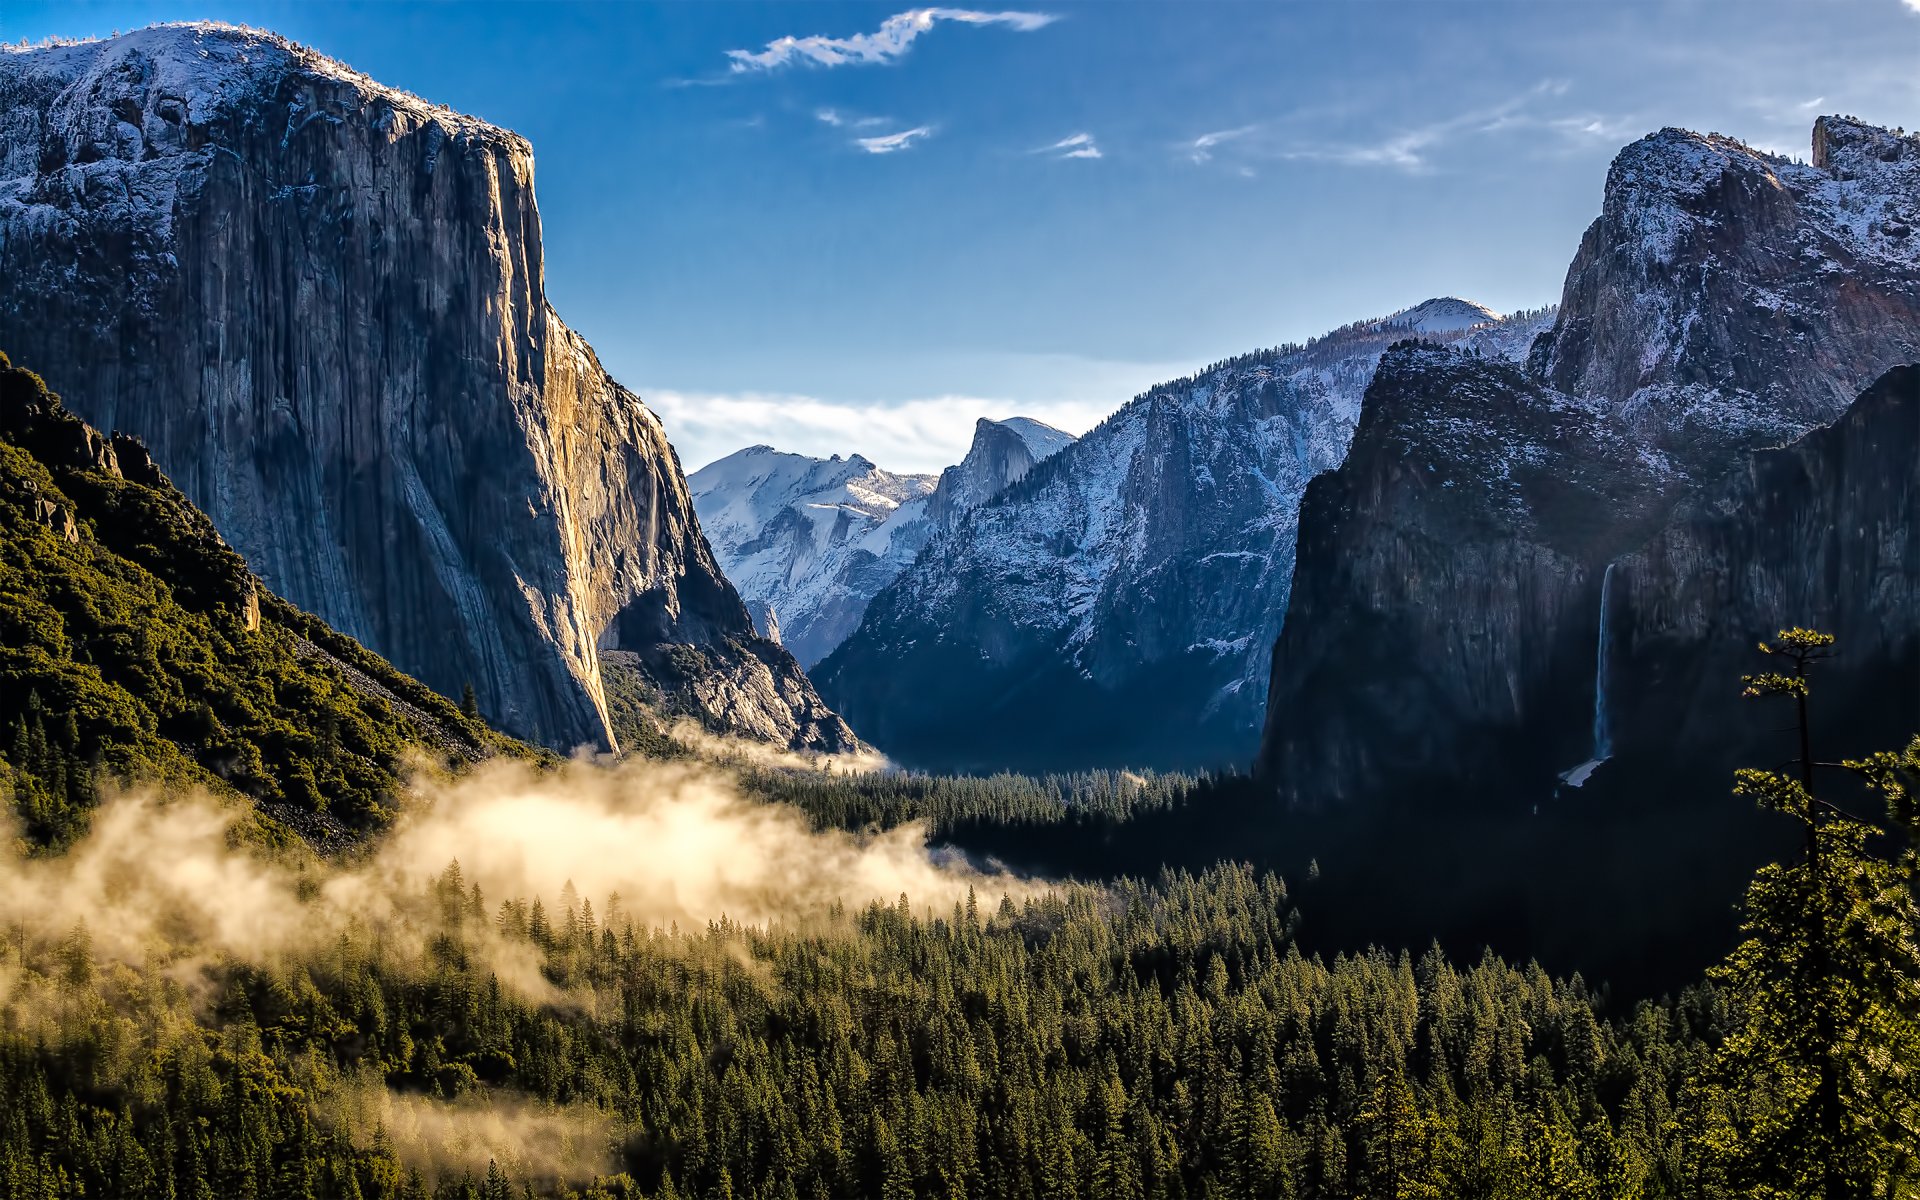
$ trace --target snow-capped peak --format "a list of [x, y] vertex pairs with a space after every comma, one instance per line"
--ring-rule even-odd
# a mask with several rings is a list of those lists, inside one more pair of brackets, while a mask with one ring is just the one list
[[1034, 419], [1016, 416], [1000, 420], [995, 423], [1016, 433], [1026, 445], [1035, 462], [1042, 461], [1077, 440], [1073, 435]]
[[1501, 314], [1479, 303], [1456, 297], [1447, 296], [1430, 299], [1412, 307], [1392, 314], [1378, 322], [1379, 326], [1404, 329], [1411, 334], [1426, 335], [1457, 332], [1501, 320]]

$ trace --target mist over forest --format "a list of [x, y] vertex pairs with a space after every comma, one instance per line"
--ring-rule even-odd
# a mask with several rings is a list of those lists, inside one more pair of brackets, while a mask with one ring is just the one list
[[[1305, 138], [1290, 119], [1217, 123], [1274, 73], [1211, 68], [1192, 112], [1193, 31], [1235, 28], [1220, 65], [1304, 22], [1328, 34], [1298, 77], [1362, 61], [1339, 6], [833, 13], [780, 6], [540, 9], [384, 9], [373, 22], [247, 3], [425, 81], [542, 123], [564, 98], [544, 227], [529, 136], [379, 80], [281, 32], [198, 19], [0, 46], [0, 1200], [586, 1200], [1443, 1198], [1898, 1200], [1920, 1191], [1920, 135], [1794, 100], [1795, 149], [1592, 111], [1573, 80], [1546, 79], [1373, 141]], [[913, 343], [923, 318], [1037, 375], [1069, 368], [1107, 390], [1174, 337], [1277, 295], [1294, 312], [1328, 243], [1407, 303], [1356, 318], [1330, 270], [1308, 336], [1246, 344], [1115, 395], [861, 400], [762, 390], [635, 392], [592, 346], [639, 295], [605, 291], [565, 324], [546, 280], [579, 281], [582, 236], [612, 257], [648, 219], [669, 291], [740, 335], [711, 372], [952, 369], [970, 360]], [[1557, 297], [1507, 311], [1426, 286], [1433, 267], [1365, 206], [1391, 197], [1490, 280], [1489, 222], [1538, 241], [1504, 189], [1537, 180], [1542, 221], [1575, 170], [1588, 186]], [[906, 306], [870, 276], [910, 211], [928, 294], [1053, 229], [1066, 201], [1077, 240], [1004, 279]], [[812, 302], [819, 352], [796, 353], [772, 300], [824, 245], [845, 261]], [[1571, 10], [1475, 38], [1531, 64], [1602, 36]], [[1148, 78], [1174, 140], [1121, 121], [1035, 134], [1065, 100], [1134, 103]], [[1696, 112], [1632, 53], [1581, 50], [1643, 108]], [[1210, 185], [1184, 198], [1179, 286], [1143, 265], [1166, 253], [1167, 167]], [[1019, 348], [1089, 333], [1140, 339], [1132, 366]], [[619, 177], [620, 221], [580, 232], [582, 170]], [[618, 142], [595, 102], [662, 74]], [[608, 351], [683, 364], [699, 346], [652, 330]], [[1912, 29], [1847, 0], [1865, 58]], [[1089, 272], [1084, 242], [1131, 271], [1124, 311]], [[707, 195], [752, 141], [752, 201]], [[731, 229], [714, 281], [673, 273]], [[1431, 43], [1438, 10], [1404, 8], [1405, 33]], [[1434, 190], [1472, 186], [1484, 208], [1428, 204]], [[514, 30], [515, 71], [490, 70], [491, 42]], [[1062, 289], [1086, 292], [1084, 311], [1042, 313]], [[999, 80], [991, 112], [958, 79]], [[1327, 132], [1366, 113], [1314, 109]]]

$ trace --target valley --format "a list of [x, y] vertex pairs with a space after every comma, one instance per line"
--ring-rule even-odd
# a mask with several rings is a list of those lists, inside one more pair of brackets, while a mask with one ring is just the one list
[[[1498, 278], [1465, 252], [1365, 267], [1407, 294], [1383, 316], [1315, 310], [1320, 332], [1089, 401], [1032, 389], [830, 401], [763, 388], [629, 388], [608, 364], [683, 355], [672, 334], [620, 319], [657, 265], [677, 306], [711, 301], [678, 256], [724, 220], [701, 175], [639, 177], [614, 142], [543, 159], [577, 231], [542, 222], [531, 140], [253, 26], [192, 21], [0, 46], [0, 1087], [0, 1196], [340, 1200], [1372, 1197], [1898, 1197], [1920, 1183], [1920, 684], [1920, 134], [1800, 103], [1805, 157], [1724, 135], [1560, 115], [1564, 83], [1375, 145], [1292, 141], [1278, 118], [1214, 127], [1172, 143], [1174, 161], [1237, 187], [1377, 168], [1381, 193], [1461, 186], [1428, 157], [1465, 138], [1613, 139], [1556, 293], [1504, 312], [1424, 284]], [[965, 279], [1017, 171], [1141, 168], [1167, 141], [1081, 132], [982, 153], [969, 127], [875, 92], [803, 101], [837, 72], [899, 81], [914, 41], [1016, 41], [1158, 21], [1158, 9], [897, 13], [866, 34], [759, 37], [795, 9], [645, 10], [633, 61], [708, 48], [649, 92], [642, 127], [673, 125], [725, 175], [729, 138], [758, 145], [716, 275], [830, 250], [807, 321], [824, 330], [899, 228], [961, 194], [968, 234], [927, 236], [914, 307], [881, 286], [847, 341], [773, 365], [872, 390], [923, 318], [961, 347], [1023, 297], [987, 289], [964, 321], [938, 292]], [[1113, 319], [1082, 260], [1099, 256], [1145, 314], [1126, 368], [1062, 354], [1090, 390], [1147, 367], [1198, 292], [1064, 237], [1021, 288], [1081, 280], [1090, 325]], [[523, 80], [424, 54], [416, 74], [546, 123], [526, 80], [575, 107], [633, 82], [529, 61]], [[739, 288], [719, 308], [742, 351], [710, 356], [714, 379], [757, 380], [785, 336]], [[675, 213], [617, 288], [583, 267], [659, 204]], [[1353, 293], [1248, 253], [1239, 293]], [[762, 185], [799, 129], [839, 155], [802, 186]], [[832, 172], [867, 168], [860, 242], [821, 209]], [[1051, 370], [1036, 335], [944, 360]], [[540, 45], [641, 11], [562, 6]], [[950, 145], [976, 175], [890, 183]], [[1560, 178], [1559, 152], [1517, 156], [1499, 170]], [[451, 9], [406, 8], [452, 46]], [[1037, 229], [1059, 179], [1022, 194]], [[1073, 223], [1120, 220], [1082, 195]]]

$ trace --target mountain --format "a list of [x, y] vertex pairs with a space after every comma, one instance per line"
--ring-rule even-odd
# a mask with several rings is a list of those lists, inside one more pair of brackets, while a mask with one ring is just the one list
[[1098, 765], [1200, 766], [1248, 755], [1257, 744], [1270, 646], [1284, 609], [1293, 565], [1298, 500], [1309, 479], [1340, 464], [1365, 390], [1382, 352], [1428, 314], [1439, 338], [1473, 353], [1521, 359], [1552, 314], [1528, 313], [1493, 322], [1467, 321], [1465, 301], [1436, 300], [1388, 318], [1354, 323], [1309, 343], [1248, 354], [1146, 392], [953, 526], [871, 603], [860, 629], [811, 673], [824, 694], [890, 754], [915, 765], [963, 770], [1008, 766], [1045, 769]]
[[927, 508], [934, 528], [943, 531], [952, 529], [964, 515], [1002, 493], [1007, 487], [1025, 478], [1036, 465], [1077, 441], [1072, 435], [1032, 419], [1016, 417], [997, 422], [983, 418], [977, 421], [969, 451], [959, 464], [944, 469]]
[[937, 482], [934, 476], [888, 473], [860, 455], [822, 459], [755, 446], [730, 454], [688, 476], [693, 503], [722, 570], [746, 600], [764, 634], [777, 627], [782, 642], [805, 667], [818, 660], [856, 626], [869, 598], [918, 553], [930, 526], [924, 511]]
[[[1555, 326], [1535, 344], [1525, 376], [1479, 361], [1408, 346], [1375, 379], [1346, 462], [1307, 489], [1292, 598], [1274, 650], [1260, 766], [1290, 803], [1315, 807], [1428, 788], [1498, 800], [1585, 782], [1618, 749], [1618, 731], [1634, 721], [1608, 687], [1624, 645], [1662, 645], [1669, 667], [1633, 666], [1676, 692], [1634, 700], [1639, 712], [1662, 713], [1665, 745], [1684, 722], [1681, 700], [1725, 687], [1760, 634], [1855, 604], [1841, 595], [1905, 596], [1916, 561], [1869, 548], [1873, 568], [1823, 575], [1824, 604], [1745, 551], [1690, 551], [1732, 512], [1743, 512], [1745, 545], [1838, 565], [1809, 516], [1787, 520], [1752, 488], [1765, 470], [1783, 488], [1792, 471], [1758, 452], [1837, 421], [1889, 367], [1920, 360], [1920, 253], [1908, 232], [1920, 194], [1920, 140], [1829, 116], [1816, 123], [1811, 165], [1765, 154], [1719, 137], [1666, 129], [1623, 150], [1609, 173], [1603, 206], [1571, 265]], [[1912, 467], [1887, 452], [1845, 458], [1868, 492]], [[1676, 617], [1714, 587], [1727, 602], [1724, 620]], [[1894, 670], [1902, 660], [1893, 634], [1873, 634], [1862, 649]], [[1544, 414], [1581, 413], [1579, 431], [1542, 437]], [[1810, 511], [1873, 529], [1831, 494]], [[1637, 553], [1664, 564], [1653, 582]]]
[[1073, 442], [1073, 436], [1029, 418], [999, 420], [979, 419], [967, 457], [938, 476], [891, 474], [862, 457], [817, 459], [758, 446], [735, 452], [688, 477], [696, 511], [727, 577], [741, 591], [763, 634], [775, 629], [803, 666], [813, 666], [856, 629], [871, 598], [906, 568], [934, 533], [949, 528], [965, 513], [1024, 477], [1035, 464]]
[[1499, 320], [1500, 314], [1478, 303], [1454, 297], [1443, 297], [1428, 300], [1411, 308], [1392, 314], [1376, 323], [1379, 327], [1392, 327], [1411, 335], [1428, 336], [1455, 333]]
[[1560, 391], [1606, 398], [1641, 438], [1678, 456], [1696, 474], [1711, 476], [1738, 462], [1742, 448], [1784, 441], [1835, 418], [1883, 370], [1920, 354], [1920, 140], [1841, 117], [1821, 117], [1813, 128], [1811, 165], [1769, 155], [1723, 137], [1667, 128], [1624, 149], [1609, 170], [1601, 216], [1588, 228], [1567, 274], [1560, 317], [1536, 364], [1543, 379]]
[[328, 844], [389, 820], [414, 754], [462, 765], [499, 752], [527, 754], [431, 690], [260, 586], [246, 564], [156, 466], [143, 445], [124, 434], [105, 436], [67, 412], [39, 377], [0, 358], [0, 802], [35, 842], [62, 844], [84, 828], [101, 786], [115, 779], [157, 780], [251, 798], [269, 828]]
[[193, 501], [273, 589], [448, 696], [472, 684], [482, 711], [509, 731], [558, 747], [616, 744], [608, 687], [744, 734], [832, 751], [854, 741], [785, 651], [760, 637], [705, 545], [679, 465], [654, 414], [609, 375], [546, 301], [531, 148], [521, 137], [388, 88], [277, 36], [220, 24], [164, 25], [101, 41], [0, 49], [0, 321], [17, 356], [46, 366], [49, 381], [94, 425], [139, 433]]
[[1287, 617], [1274, 644], [1261, 765], [1293, 801], [1332, 804], [1377, 795], [1397, 781], [1490, 762], [1518, 770], [1523, 759], [1543, 779], [1588, 757], [1586, 742], [1499, 739], [1494, 734], [1527, 726], [1534, 706], [1570, 695], [1585, 704], [1601, 570], [1656, 529], [1682, 482], [1679, 470], [1615, 421], [1608, 404], [1554, 392], [1514, 365], [1491, 363], [1429, 343], [1407, 341], [1388, 351], [1366, 395], [1350, 452], [1341, 467], [1311, 481], [1300, 506], [1298, 553]]

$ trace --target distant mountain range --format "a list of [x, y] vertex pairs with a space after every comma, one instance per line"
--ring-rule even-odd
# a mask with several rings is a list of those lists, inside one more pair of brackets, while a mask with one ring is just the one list
[[738, 451], [693, 473], [689, 478], [695, 508], [721, 567], [740, 591], [763, 634], [781, 641], [808, 668], [835, 649], [858, 625], [871, 598], [906, 568], [933, 535], [951, 529], [966, 513], [1026, 476], [1033, 466], [1074, 442], [1073, 436], [1032, 419], [1015, 417], [999, 421], [979, 419], [968, 455], [938, 475], [896, 475], [857, 455], [818, 459], [757, 446]]
[[1292, 567], [1298, 502], [1309, 478], [1342, 462], [1374, 366], [1389, 344], [1416, 334], [1442, 340], [1472, 354], [1520, 359], [1553, 318], [1548, 310], [1503, 317], [1467, 300], [1440, 297], [1383, 318], [1356, 322], [1306, 344], [1255, 352], [1147, 391], [1017, 484], [969, 513], [873, 600], [861, 628], [812, 672], [819, 686], [870, 738], [911, 764], [958, 769], [1058, 768], [1120, 763], [1192, 767], [1251, 757], [1264, 710], [1269, 649], [1284, 612]]

